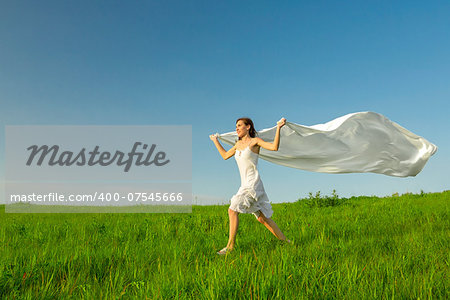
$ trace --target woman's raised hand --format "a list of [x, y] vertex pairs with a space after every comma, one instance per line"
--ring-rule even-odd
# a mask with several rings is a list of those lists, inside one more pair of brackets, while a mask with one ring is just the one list
[[217, 140], [218, 134], [219, 133], [214, 133], [216, 134], [212, 134], [209, 136], [212, 141], [213, 141]]
[[277, 126], [280, 128], [286, 124], [286, 119], [284, 118], [282, 118], [277, 122]]

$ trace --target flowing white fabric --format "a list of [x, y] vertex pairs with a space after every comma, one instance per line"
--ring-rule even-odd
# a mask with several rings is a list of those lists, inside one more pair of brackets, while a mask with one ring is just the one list
[[[280, 142], [278, 151], [270, 151], [261, 147], [259, 156], [263, 159], [281, 165], [315, 172], [330, 173], [357, 173], [370, 172], [400, 177], [415, 176], [421, 171], [430, 157], [437, 151], [437, 147], [422, 137], [416, 135], [380, 114], [373, 112], [357, 112], [340, 117], [326, 123], [312, 126], [306, 126], [288, 122], [280, 129]], [[259, 130], [257, 136], [268, 142], [274, 142], [276, 127]], [[238, 137], [235, 131], [217, 135], [218, 139], [233, 146]]]

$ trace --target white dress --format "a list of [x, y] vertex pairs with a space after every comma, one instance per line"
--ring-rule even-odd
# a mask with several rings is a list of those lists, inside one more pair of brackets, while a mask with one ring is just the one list
[[236, 150], [235, 157], [239, 170], [241, 178], [241, 186], [236, 194], [231, 199], [230, 209], [237, 212], [244, 213], [251, 213], [258, 219], [260, 210], [263, 213], [265, 217], [269, 218], [272, 216], [273, 212], [272, 208], [257, 169], [258, 157], [259, 155], [251, 150], [248, 145], [244, 150]]

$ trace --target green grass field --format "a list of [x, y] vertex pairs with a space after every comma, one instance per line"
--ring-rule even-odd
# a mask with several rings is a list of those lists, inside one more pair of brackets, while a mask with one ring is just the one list
[[5, 298], [85, 298], [89, 299], [170, 298], [221, 299], [238, 298], [261, 299], [273, 298], [352, 299], [380, 298], [401, 299], [450, 298], [449, 286], [450, 264], [450, 191], [439, 193], [408, 194], [382, 198], [365, 196], [340, 199], [337, 195], [324, 197], [319, 194], [295, 203], [273, 204], [274, 214], [273, 218], [294, 245], [289, 245], [279, 241], [251, 215], [241, 214], [236, 249], [227, 256], [220, 256], [215, 253], [227, 244], [228, 224], [227, 206], [194, 206], [191, 214], [9, 214], [1, 206], [0, 221], [1, 254], [0, 259], [0, 297]]

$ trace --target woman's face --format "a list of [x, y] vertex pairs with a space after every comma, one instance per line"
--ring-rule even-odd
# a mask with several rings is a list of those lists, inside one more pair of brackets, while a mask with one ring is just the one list
[[246, 135], [248, 132], [251, 126], [249, 125], [245, 125], [244, 121], [240, 120], [236, 123], [236, 131], [239, 138], [240, 138]]

